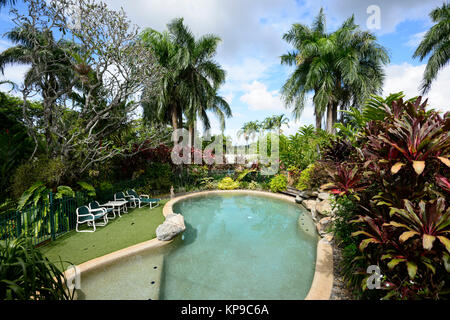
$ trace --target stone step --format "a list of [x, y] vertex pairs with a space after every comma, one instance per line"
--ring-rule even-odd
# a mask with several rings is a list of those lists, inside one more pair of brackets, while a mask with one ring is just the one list
[[287, 187], [287, 191], [298, 194], [298, 192], [301, 191], [297, 189], [292, 187]]
[[299, 194], [292, 192], [291, 192], [287, 190], [285, 191], [280, 191], [278, 192], [289, 196], [295, 197]]

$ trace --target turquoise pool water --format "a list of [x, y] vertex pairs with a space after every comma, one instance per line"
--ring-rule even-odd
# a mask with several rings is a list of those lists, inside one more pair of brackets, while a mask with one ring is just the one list
[[304, 230], [298, 227], [310, 220], [307, 212], [296, 204], [264, 196], [233, 193], [229, 194], [214, 194], [189, 198], [178, 202], [173, 207], [173, 212], [183, 214], [187, 230], [164, 250], [164, 264], [160, 286], [159, 299], [304, 299], [309, 291], [315, 271], [317, 236], [314, 230]]

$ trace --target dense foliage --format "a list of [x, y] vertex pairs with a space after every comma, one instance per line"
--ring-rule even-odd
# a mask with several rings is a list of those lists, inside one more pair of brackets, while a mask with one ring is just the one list
[[300, 127], [296, 133], [287, 137], [283, 135], [280, 135], [279, 149], [280, 159], [281, 163], [287, 168], [292, 167], [296, 167], [301, 170], [303, 170], [320, 158], [319, 150], [329, 144], [332, 136], [328, 134], [325, 131], [321, 130], [316, 131], [312, 125]]
[[[450, 243], [450, 209], [448, 205], [448, 187], [450, 144], [450, 114], [442, 115], [433, 110], [426, 110], [426, 104], [420, 97], [406, 102], [401, 99], [395, 100], [389, 105], [384, 103], [378, 104], [379, 111], [385, 115], [383, 120], [369, 120], [358, 136], [356, 146], [346, 162], [339, 164], [336, 171], [332, 174], [333, 183], [326, 186], [334, 193], [341, 197], [349, 197], [338, 201], [344, 207], [350, 198], [352, 204], [351, 215], [343, 210], [338, 210], [339, 219], [352, 225], [337, 224], [336, 228], [345, 250], [344, 269], [348, 271], [345, 275], [351, 286], [363, 296], [379, 295], [388, 298], [405, 299], [426, 298], [439, 299], [448, 295], [450, 286], [450, 267], [449, 263]], [[355, 266], [364, 266], [375, 265], [379, 266], [383, 275], [383, 290], [376, 292], [368, 292], [365, 283], [367, 276], [356, 276], [362, 271]], [[338, 151], [334, 157], [342, 159]], [[351, 250], [356, 243], [359, 249]]]
[[34, 246], [30, 240], [26, 238], [21, 238], [8, 241], [0, 241], [0, 300], [71, 300], [74, 296], [74, 291], [66, 288], [66, 279], [60, 270], [51, 262], [37, 249]]
[[282, 174], [278, 174], [273, 177], [270, 182], [270, 190], [273, 192], [277, 192], [286, 190], [287, 186], [287, 178], [286, 176]]

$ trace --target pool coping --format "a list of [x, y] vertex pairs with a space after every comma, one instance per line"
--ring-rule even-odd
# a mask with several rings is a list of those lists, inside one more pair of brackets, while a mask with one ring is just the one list
[[[320, 239], [317, 244], [316, 267], [311, 287], [305, 299], [306, 300], [329, 300], [333, 284], [333, 250], [331, 244], [324, 239]], [[165, 241], [161, 241], [156, 238], [150, 240], [98, 257], [80, 264], [72, 268], [66, 270], [64, 273], [68, 283], [72, 283], [77, 275], [90, 272], [136, 254], [149, 250], [159, 248], [172, 242], [174, 240]], [[213, 190], [209, 191], [202, 191], [184, 195], [173, 198], [164, 205], [162, 212], [165, 218], [169, 214], [174, 213], [172, 208], [175, 203], [184, 199], [208, 194], [241, 193], [258, 195], [262, 195], [287, 201], [295, 204], [295, 198], [285, 195], [262, 191], [248, 190]]]

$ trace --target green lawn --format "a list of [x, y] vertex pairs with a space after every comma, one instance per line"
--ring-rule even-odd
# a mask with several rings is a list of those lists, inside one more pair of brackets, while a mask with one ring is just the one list
[[[156, 238], [156, 227], [164, 221], [164, 217], [162, 213], [162, 209], [164, 205], [168, 200], [162, 200], [159, 206], [150, 210], [148, 206], [141, 208], [133, 209], [129, 208], [127, 213], [123, 213], [120, 219], [117, 215], [114, 220], [110, 220], [106, 226], [102, 227], [97, 227], [96, 231], [92, 233], [79, 233], [74, 230], [39, 248], [51, 262], [55, 262], [58, 267], [60, 266], [59, 259], [61, 258], [64, 264], [64, 269], [71, 264], [77, 265], [84, 262], [145, 241]], [[82, 224], [84, 230], [86, 224]]]

